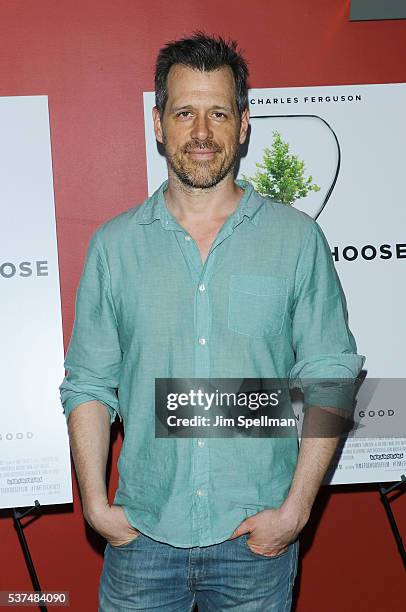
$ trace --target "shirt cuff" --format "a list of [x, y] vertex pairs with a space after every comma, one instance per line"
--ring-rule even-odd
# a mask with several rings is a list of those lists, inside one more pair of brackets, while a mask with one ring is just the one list
[[304, 398], [304, 410], [310, 406], [331, 407], [343, 410], [347, 413], [353, 411], [355, 398], [358, 387], [358, 378], [365, 360], [365, 356], [349, 353], [328, 354], [302, 360], [293, 367], [290, 376], [290, 386], [299, 388], [303, 392]]
[[[70, 415], [73, 410], [79, 405], [86, 402], [96, 400], [103, 404], [106, 408], [108, 412], [110, 419], [110, 425], [114, 422], [118, 413], [115, 409], [105, 403], [98, 398], [94, 396], [89, 395], [85, 393], [79, 393], [63, 401], [63, 409], [65, 416], [67, 422]], [[120, 421], [122, 417], [119, 415]]]

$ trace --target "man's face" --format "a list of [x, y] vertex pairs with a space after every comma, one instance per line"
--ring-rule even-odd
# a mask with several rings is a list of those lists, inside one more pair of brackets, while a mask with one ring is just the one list
[[170, 69], [167, 81], [168, 97], [163, 117], [160, 117], [156, 107], [153, 112], [156, 139], [163, 144], [168, 165], [185, 186], [202, 189], [213, 187], [232, 171], [235, 163], [239, 145], [245, 141], [248, 125], [248, 110], [240, 118], [235, 98], [235, 85], [231, 69], [227, 66], [211, 72], [201, 72], [182, 65], [175, 65]]

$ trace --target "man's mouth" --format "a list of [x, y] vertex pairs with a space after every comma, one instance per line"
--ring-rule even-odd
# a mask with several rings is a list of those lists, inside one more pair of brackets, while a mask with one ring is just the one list
[[198, 142], [190, 142], [185, 146], [183, 151], [193, 159], [203, 160], [206, 159], [212, 159], [221, 149], [219, 146], [212, 142]]
[[217, 151], [212, 150], [208, 149], [193, 149], [186, 152], [188, 153], [188, 154], [192, 159], [205, 160], [213, 159]]

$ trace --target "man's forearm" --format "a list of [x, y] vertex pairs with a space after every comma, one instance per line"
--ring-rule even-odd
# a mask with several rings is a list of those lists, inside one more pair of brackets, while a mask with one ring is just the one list
[[288, 496], [285, 501], [286, 508], [299, 508], [302, 510], [305, 522], [307, 522], [313, 504], [338, 443], [339, 438], [304, 438], [301, 442], [298, 460], [293, 480]]
[[[316, 438], [309, 435], [313, 432], [323, 430], [323, 415], [338, 415], [334, 408], [317, 408], [314, 412], [311, 408], [306, 411], [303, 425], [302, 436], [296, 468], [289, 493], [284, 504], [286, 509], [297, 511], [299, 509], [302, 513], [306, 523], [315, 499], [338, 444], [341, 436]], [[336, 426], [335, 431], [339, 431]]]
[[100, 510], [108, 504], [105, 475], [110, 442], [110, 419], [106, 407], [100, 402], [95, 400], [81, 404], [74, 409], [68, 420], [68, 428], [71, 448], [81, 493], [84, 516], [88, 522], [92, 525], [92, 517]]

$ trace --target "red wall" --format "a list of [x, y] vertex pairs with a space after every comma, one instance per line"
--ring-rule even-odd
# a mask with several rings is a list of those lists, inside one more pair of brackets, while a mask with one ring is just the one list
[[[47, 94], [49, 98], [65, 346], [69, 340], [73, 319], [75, 293], [89, 236], [100, 223], [143, 200], [147, 194], [142, 95], [143, 90], [153, 90], [153, 71], [156, 52], [163, 43], [198, 28], [238, 39], [250, 63], [252, 87], [271, 87], [406, 82], [406, 20], [349, 23], [349, 0], [252, 0], [245, 2], [238, 0], [174, 0], [170, 2], [130, 0], [0, 0], [0, 96]], [[320, 494], [310, 523], [303, 533], [301, 563], [297, 585], [297, 612], [382, 612], [401, 608], [399, 592], [405, 573], [377, 492], [373, 486], [324, 488]], [[96, 611], [98, 579], [102, 563], [103, 542], [85, 527], [75, 484], [75, 505], [50, 509], [26, 531], [43, 589], [70, 590], [72, 611]], [[1, 551], [0, 589], [31, 589], [30, 583], [9, 514], [2, 510], [0, 524]], [[406, 495], [392, 504], [402, 530], [406, 533]], [[119, 434], [113, 444], [110, 493], [114, 493], [120, 440]]]

